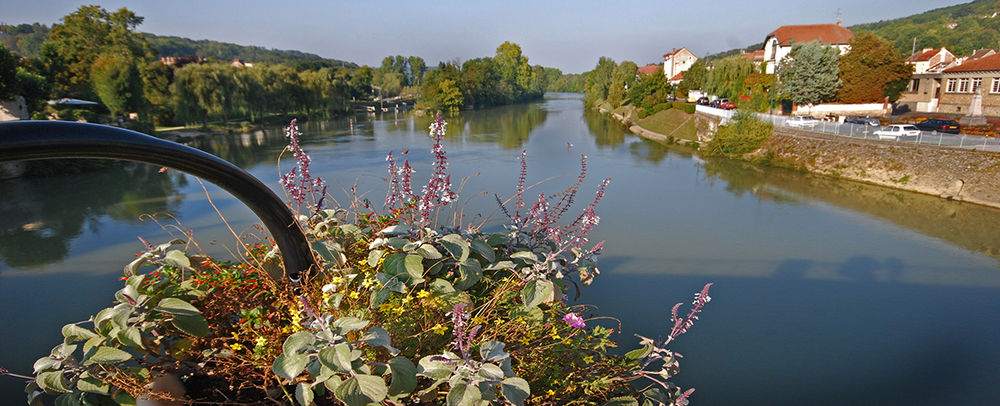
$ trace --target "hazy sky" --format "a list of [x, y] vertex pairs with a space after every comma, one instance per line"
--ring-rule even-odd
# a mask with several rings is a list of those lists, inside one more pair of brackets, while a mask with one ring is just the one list
[[608, 56], [617, 61], [631, 60], [641, 65], [661, 61], [663, 53], [685, 46], [698, 56], [761, 42], [767, 34], [783, 24], [835, 23], [838, 9], [845, 26], [907, 16], [963, 2], [943, 0], [782, 0], [598, 0], [512, 0], [489, 2], [478, 0], [455, 1], [335, 0], [292, 0], [270, 1], [238, 0], [136, 0], [130, 1], [0, 0], [0, 22], [11, 24], [38, 22], [50, 25], [83, 4], [98, 4], [111, 11], [124, 6], [146, 18], [139, 31], [283, 49], [293, 49], [377, 67], [385, 55], [420, 55], [430, 65], [449, 60], [463, 60], [494, 55], [496, 47], [506, 40], [520, 44], [530, 63], [559, 68], [570, 74], [592, 69], [600, 56]]

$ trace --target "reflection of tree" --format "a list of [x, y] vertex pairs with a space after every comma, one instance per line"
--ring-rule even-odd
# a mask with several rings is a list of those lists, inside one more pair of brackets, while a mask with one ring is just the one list
[[100, 170], [90, 172], [30, 179], [17, 179], [0, 182], [0, 225], [0, 261], [11, 267], [32, 267], [65, 259], [71, 240], [80, 235], [84, 226], [95, 231], [100, 225], [100, 217], [106, 215], [118, 221], [137, 222], [140, 214], [174, 211], [180, 204], [184, 196], [176, 194], [176, 189], [184, 184], [184, 176], [176, 172], [158, 173], [159, 167], [130, 163], [119, 163]]
[[784, 171], [779, 169], [772, 170], [755, 166], [745, 162], [722, 159], [712, 159], [707, 161], [702, 165], [706, 175], [711, 178], [717, 178], [726, 182], [725, 190], [739, 197], [749, 192], [759, 198], [784, 202], [797, 202], [797, 199], [787, 195], [778, 193], [772, 188], [767, 187], [769, 175], [772, 171]]
[[583, 117], [590, 131], [595, 136], [595, 141], [598, 146], [614, 146], [623, 143], [627, 130], [625, 126], [615, 119], [607, 114], [601, 113], [595, 110], [589, 109], [584, 109]]
[[247, 168], [263, 162], [275, 163], [278, 156], [287, 142], [283, 128], [270, 127], [265, 129], [239, 134], [214, 135], [209, 137], [202, 137], [188, 143], [189, 146], [199, 149], [217, 156], [242, 168]]
[[[548, 112], [536, 103], [526, 103], [494, 107], [480, 110], [467, 111], [445, 118], [448, 123], [448, 138], [461, 136], [465, 140], [476, 142], [495, 142], [504, 148], [521, 148], [528, 140], [531, 132], [546, 120]], [[427, 128], [434, 117], [425, 116], [416, 118], [417, 128]]]
[[639, 142], [636, 142], [629, 144], [629, 151], [634, 157], [653, 163], [658, 163], [667, 157], [670, 151], [669, 147], [654, 141], [643, 139]]

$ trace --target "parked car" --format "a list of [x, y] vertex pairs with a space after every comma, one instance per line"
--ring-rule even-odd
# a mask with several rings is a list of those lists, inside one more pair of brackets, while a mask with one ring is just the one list
[[845, 118], [845, 123], [865, 125], [876, 127], [882, 125], [879, 119], [871, 117], [857, 117], [853, 116]]
[[790, 127], [813, 127], [819, 124], [820, 120], [813, 118], [809, 116], [794, 116], [787, 120], [786, 120], [785, 124]]
[[883, 127], [882, 129], [873, 133], [881, 139], [894, 139], [898, 140], [900, 137], [909, 136], [919, 136], [920, 131], [916, 126], [909, 124], [896, 124]]
[[718, 107], [720, 100], [721, 99], [715, 99], [717, 100], [712, 100], [708, 105], [709, 107], [718, 108]]
[[717, 107], [721, 109], [730, 110], [736, 109], [736, 104], [733, 102], [727, 99], [720, 99], [717, 104]]
[[709, 105], [710, 103], [710, 101], [708, 97], [704, 97], [704, 96], [697, 99], [696, 104], [701, 105]]
[[918, 129], [926, 131], [939, 132], [958, 134], [960, 131], [960, 124], [954, 120], [944, 119], [929, 119], [916, 124], [915, 125]]

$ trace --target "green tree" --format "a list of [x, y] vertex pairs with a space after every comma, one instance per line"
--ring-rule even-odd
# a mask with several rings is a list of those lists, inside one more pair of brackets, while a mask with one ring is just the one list
[[364, 98], [371, 94], [371, 87], [374, 71], [370, 66], [362, 66], [353, 72], [350, 79], [351, 97], [354, 98]]
[[18, 67], [16, 74], [18, 93], [26, 99], [26, 103], [30, 111], [41, 111], [44, 107], [49, 91], [49, 85], [47, 79], [43, 76], [29, 71], [22, 67]]
[[450, 79], [446, 79], [441, 81], [439, 85], [440, 91], [440, 105], [442, 109], [454, 112], [459, 110], [464, 105], [464, 99], [462, 94], [455, 81]]
[[624, 61], [612, 71], [610, 87], [608, 89], [607, 101], [614, 107], [621, 106], [626, 99], [626, 91], [635, 84], [638, 67], [633, 61]]
[[690, 90], [704, 89], [708, 73], [707, 64], [703, 58], [696, 61], [688, 70], [683, 73], [684, 78], [679, 85], [679, 93], [685, 97]]
[[94, 63], [101, 54], [115, 54], [127, 59], [146, 61], [152, 58], [153, 53], [146, 38], [134, 30], [144, 19], [125, 8], [110, 12], [96, 5], [83, 6], [62, 18], [62, 23], [52, 26], [49, 38], [42, 46], [42, 55], [52, 66], [53, 79], [55, 84], [55, 91], [60, 95], [69, 95], [88, 97], [93, 95], [91, 84], [91, 70]]
[[889, 97], [891, 101], [895, 101], [905, 87], [912, 76], [912, 66], [906, 63], [903, 56], [886, 41], [869, 33], [864, 33], [854, 38], [851, 42], [851, 51], [840, 58], [839, 63], [840, 78], [843, 84], [838, 93], [838, 100], [844, 103], [861, 103], [879, 101], [884, 97]]
[[493, 58], [474, 58], [462, 64], [462, 87], [466, 103], [477, 107], [491, 106], [511, 103], [515, 100], [510, 88], [506, 87], [507, 93], [502, 92], [505, 88], [501, 85], [502, 79], [500, 75], [499, 67]]
[[409, 56], [407, 60], [409, 71], [410, 80], [408, 85], [420, 87], [422, 83], [423, 77], [427, 70], [426, 62], [420, 56]]
[[94, 62], [91, 69], [91, 80], [94, 91], [112, 113], [120, 113], [137, 112], [141, 110], [143, 105], [143, 83], [138, 69], [133, 60], [118, 54], [108, 53], [99, 56]]
[[712, 70], [708, 72], [704, 89], [711, 93], [722, 97], [735, 98], [746, 93], [745, 79], [757, 70], [753, 62], [742, 56], [732, 56], [723, 59], [716, 62]]
[[170, 84], [173, 76], [173, 72], [172, 68], [157, 60], [146, 64], [140, 70], [140, 75], [142, 79], [142, 89], [145, 100], [145, 105], [148, 106], [148, 114], [151, 114], [154, 124], [163, 125], [169, 124], [173, 122], [173, 112], [171, 104]]
[[496, 50], [494, 60], [498, 65], [501, 78], [511, 86], [514, 90], [514, 101], [521, 101], [541, 97], [543, 90], [537, 74], [528, 62], [528, 58], [523, 55], [521, 48], [518, 44], [507, 41], [500, 45]]
[[608, 90], [611, 84], [611, 78], [613, 72], [617, 66], [613, 59], [606, 57], [600, 57], [597, 66], [587, 75], [585, 104], [589, 105], [593, 105], [606, 99], [608, 95]]
[[839, 77], [839, 49], [823, 45], [816, 41], [805, 44], [795, 44], [790, 54], [780, 61], [777, 72], [778, 76], [778, 92], [796, 104], [820, 103], [834, 100], [842, 83]]
[[19, 90], [17, 80], [17, 70], [20, 64], [19, 59], [15, 56], [4, 46], [0, 45], [0, 100], [6, 100], [11, 98], [18, 94]]

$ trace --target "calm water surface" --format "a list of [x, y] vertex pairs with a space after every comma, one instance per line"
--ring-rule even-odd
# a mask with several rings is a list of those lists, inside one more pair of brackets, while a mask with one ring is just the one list
[[[782, 405], [895, 404], [916, 405], [994, 404], [1000, 393], [1000, 251], [1000, 212], [919, 195], [725, 161], [704, 161], [685, 152], [636, 138], [608, 118], [584, 111], [579, 95], [555, 94], [538, 103], [471, 112], [450, 118], [446, 145], [454, 179], [467, 177], [462, 199], [466, 220], [498, 225], [492, 193], [509, 196], [517, 179], [519, 151], [527, 149], [529, 182], [549, 179], [534, 190], [556, 192], [573, 182], [583, 153], [588, 157], [587, 197], [605, 176], [614, 179], [598, 211], [602, 222], [592, 238], [606, 241], [600, 276], [579, 300], [622, 322], [621, 348], [633, 348], [636, 335], [664, 336], [670, 307], [678, 301], [688, 302], [704, 283], [715, 282], [703, 319], [673, 347], [685, 355], [677, 383], [698, 388], [692, 399], [695, 405], [777, 404]], [[122, 268], [142, 247], [136, 235], [157, 243], [170, 238], [162, 226], [141, 215], [155, 212], [161, 225], [191, 228], [204, 251], [225, 257], [236, 241], [222, 225], [198, 179], [170, 170], [160, 174], [157, 167], [127, 163], [90, 173], [0, 184], [0, 364], [15, 372], [30, 373], [32, 362], [58, 343], [62, 324], [84, 319], [110, 303]], [[342, 202], [351, 187], [379, 205], [384, 198], [384, 157], [389, 150], [405, 154], [418, 171], [414, 178], [425, 180], [430, 167], [428, 119], [390, 114], [302, 124], [304, 146], [313, 157], [313, 173], [327, 179]], [[280, 128], [223, 137], [191, 144], [238, 164], [277, 189], [277, 158], [285, 141]], [[207, 194], [237, 231], [254, 233], [255, 218], [238, 201], [208, 184]], [[0, 377], [0, 404], [20, 404], [22, 384]], [[287, 170], [293, 163], [284, 158], [280, 165]]]

